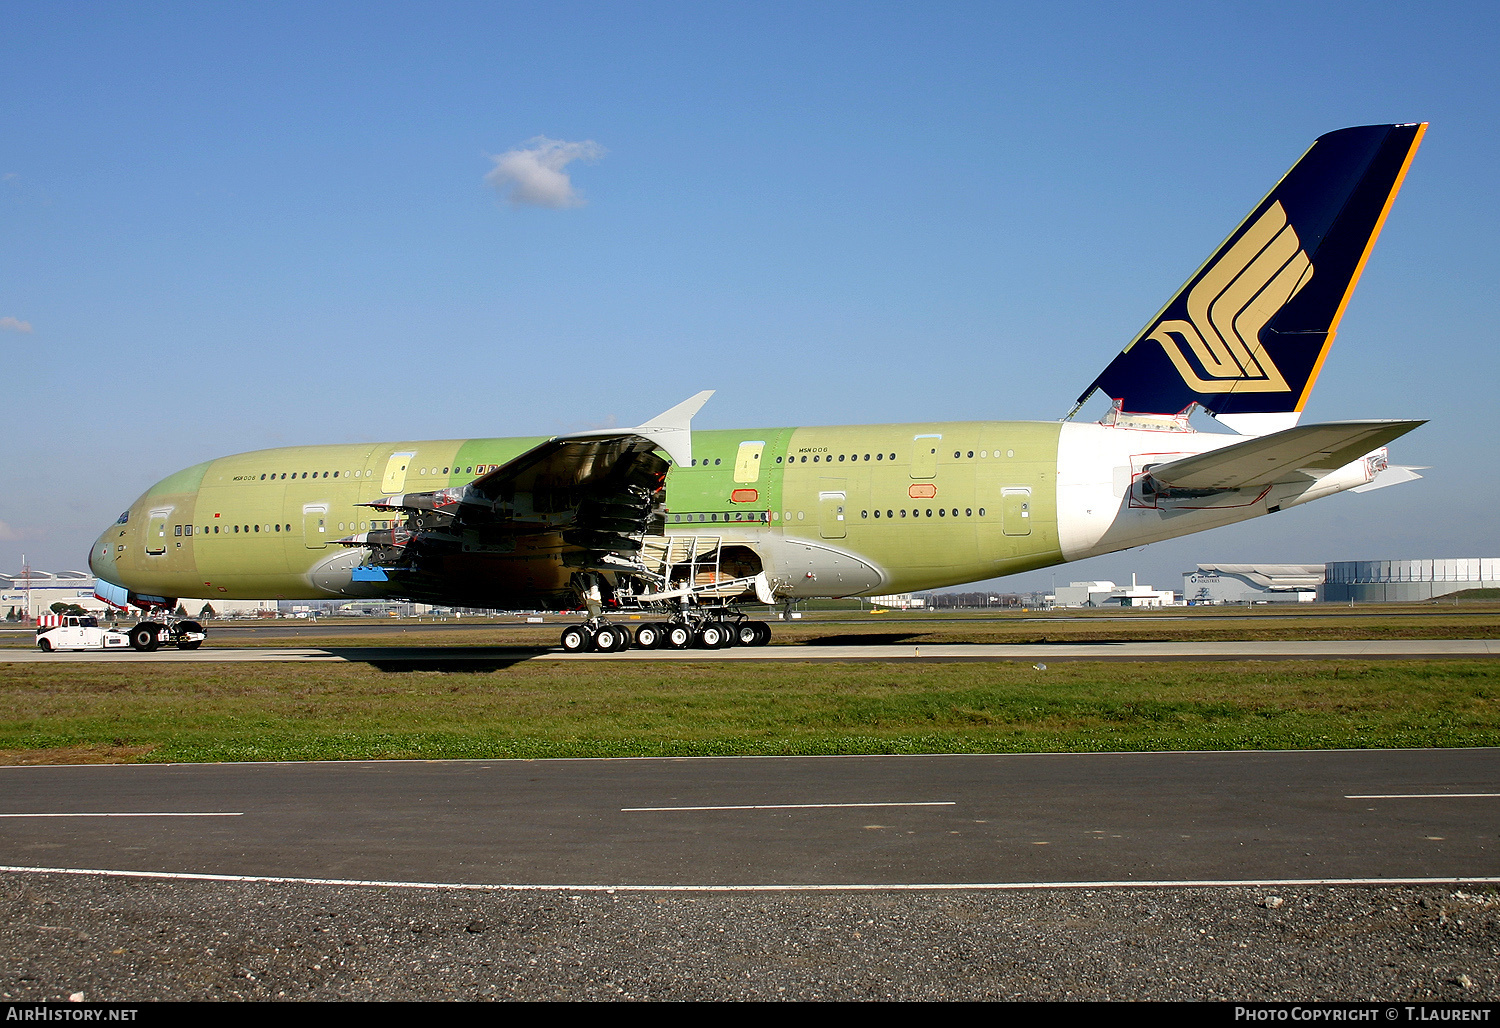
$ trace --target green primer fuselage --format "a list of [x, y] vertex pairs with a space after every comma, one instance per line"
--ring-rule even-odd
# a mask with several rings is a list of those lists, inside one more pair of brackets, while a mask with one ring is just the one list
[[[666, 535], [712, 535], [757, 551], [786, 596], [905, 592], [991, 578], [1060, 562], [1056, 501], [1059, 424], [1027, 422], [961, 422], [693, 432], [693, 464], [670, 469], [666, 486]], [[100, 576], [145, 596], [266, 599], [313, 599], [341, 595], [311, 573], [338, 550], [335, 540], [369, 529], [392, 515], [360, 505], [394, 495], [463, 485], [545, 441], [538, 437], [295, 447], [255, 451], [199, 464], [161, 480], [131, 506], [125, 523], [112, 526], [95, 543], [90, 562]], [[880, 574], [840, 581], [798, 572], [786, 554], [799, 546], [809, 552], [848, 554]]]

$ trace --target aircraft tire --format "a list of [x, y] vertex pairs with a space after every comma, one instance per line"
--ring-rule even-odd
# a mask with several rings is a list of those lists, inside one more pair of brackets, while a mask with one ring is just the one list
[[667, 627], [663, 635], [664, 644], [667, 649], [683, 650], [688, 648], [694, 643], [694, 634], [688, 626], [681, 624], [672, 624]]
[[604, 625], [594, 632], [592, 648], [598, 652], [604, 653], [619, 652], [622, 648], [621, 643], [629, 638], [628, 633], [614, 625]]
[[695, 634], [694, 643], [698, 648], [707, 649], [716, 649], [721, 648], [725, 645], [726, 633], [724, 626], [717, 622], [708, 622]]
[[752, 622], [756, 630], [758, 638], [753, 645], [760, 646], [768, 645], [771, 641], [772, 637], [772, 630], [770, 625], [764, 622]]
[[760, 633], [756, 622], [745, 621], [735, 625], [733, 631], [735, 645], [744, 646], [753, 646], [760, 645]]
[[563, 631], [559, 642], [565, 652], [573, 653], [584, 652], [591, 648], [593, 643], [593, 633], [585, 626], [570, 626]]
[[132, 628], [129, 638], [131, 646], [139, 652], [154, 652], [160, 645], [160, 626], [150, 622], [143, 622]]
[[655, 624], [643, 624], [637, 628], [635, 635], [635, 647], [642, 649], [655, 649], [664, 645], [665, 639], [664, 633], [661, 627]]

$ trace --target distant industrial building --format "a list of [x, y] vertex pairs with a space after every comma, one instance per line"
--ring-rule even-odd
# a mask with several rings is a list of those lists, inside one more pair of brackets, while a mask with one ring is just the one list
[[1392, 602], [1425, 600], [1469, 589], [1500, 588], [1500, 558], [1451, 558], [1445, 559], [1390, 560], [1332, 562], [1327, 565], [1322, 598], [1329, 602]]
[[[49, 572], [30, 569], [24, 569], [15, 575], [0, 574], [0, 617], [4, 617], [13, 607], [22, 616], [29, 618], [49, 612], [53, 604], [59, 602], [76, 605], [96, 614], [108, 613], [110, 605], [95, 596], [96, 580], [92, 574], [80, 571]], [[217, 616], [255, 616], [263, 612], [274, 615], [278, 606], [275, 600], [245, 600], [184, 598], [178, 602], [191, 616], [197, 616], [206, 604], [211, 604]]]
[[1117, 585], [1111, 581], [1075, 582], [1066, 587], [1060, 587], [1055, 590], [1054, 606], [1062, 607], [1160, 607], [1178, 604], [1176, 594], [1169, 590], [1156, 590], [1149, 586], [1138, 585], [1133, 573], [1130, 586]]
[[14, 608], [18, 614], [30, 618], [40, 613], [48, 613], [53, 603], [74, 604], [92, 612], [104, 612], [108, 605], [94, 597], [95, 579], [90, 573], [75, 571], [47, 572], [24, 569], [16, 575], [0, 574], [0, 618]]
[[891, 594], [868, 597], [869, 603], [874, 606], [906, 610], [904, 609], [922, 608], [927, 606], [927, 600], [909, 593]]
[[1198, 564], [1196, 571], [1183, 573], [1182, 597], [1190, 605], [1314, 602], [1324, 586], [1325, 564]]

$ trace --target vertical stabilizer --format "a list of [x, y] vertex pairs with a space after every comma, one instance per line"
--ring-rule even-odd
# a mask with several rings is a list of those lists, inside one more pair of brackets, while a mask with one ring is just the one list
[[1125, 412], [1173, 415], [1196, 403], [1237, 431], [1254, 436], [1295, 426], [1333, 340], [1340, 319], [1427, 125], [1420, 124], [1353, 127], [1322, 135], [1241, 224], [1148, 325], [1079, 397], [1080, 406], [1096, 390], [1103, 390]]

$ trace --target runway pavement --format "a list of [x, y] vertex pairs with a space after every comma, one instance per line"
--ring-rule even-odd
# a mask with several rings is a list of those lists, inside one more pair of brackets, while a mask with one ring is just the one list
[[1500, 748], [1442, 750], [429, 761], [187, 765], [26, 766], [0, 768], [0, 863], [7, 870], [49, 868], [134, 874], [497, 887], [633, 890], [986, 888], [1274, 882], [1500, 881]]
[[1098, 642], [1021, 644], [873, 645], [825, 645], [816, 643], [716, 650], [632, 650], [615, 654], [567, 654], [558, 649], [470, 646], [243, 648], [161, 649], [149, 654], [132, 651], [45, 653], [28, 649], [0, 649], [0, 663], [284, 662], [289, 661], [390, 662], [512, 662], [524, 660], [599, 661], [783, 661], [808, 662], [893, 661], [907, 662], [1004, 661], [1043, 663], [1051, 661], [1282, 660], [1492, 658], [1500, 655], [1500, 639], [1418, 640], [1376, 640], [1180, 642]]

